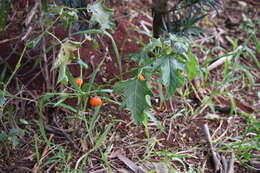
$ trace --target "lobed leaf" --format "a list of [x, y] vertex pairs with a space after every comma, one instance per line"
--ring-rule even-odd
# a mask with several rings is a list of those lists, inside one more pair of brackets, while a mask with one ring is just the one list
[[126, 108], [130, 110], [132, 114], [132, 117], [138, 126], [139, 126], [144, 119], [144, 111], [148, 109], [150, 106], [148, 102], [147, 101], [147, 95], [151, 96], [153, 94], [147, 86], [145, 81], [141, 81], [137, 78], [133, 78], [126, 81], [123, 81], [118, 83], [114, 85], [113, 91], [116, 92], [123, 93], [123, 99], [122, 108]]
[[99, 28], [103, 30], [109, 29], [112, 29], [115, 25], [112, 19], [113, 11], [113, 10], [106, 7], [99, 1], [96, 2], [90, 5], [88, 5], [87, 10], [92, 13], [92, 16], [90, 20], [90, 23], [93, 27], [93, 25], [97, 24], [101, 27]]
[[176, 90], [179, 87], [183, 86], [184, 82], [184, 80], [183, 76], [179, 70], [183, 70], [185, 69], [185, 65], [177, 60], [178, 56], [175, 54], [169, 54], [171, 55], [166, 55], [162, 56], [156, 60], [154, 66], [156, 67], [160, 67], [162, 75], [162, 79], [163, 83], [166, 87], [167, 91], [167, 95], [168, 97], [172, 95]]

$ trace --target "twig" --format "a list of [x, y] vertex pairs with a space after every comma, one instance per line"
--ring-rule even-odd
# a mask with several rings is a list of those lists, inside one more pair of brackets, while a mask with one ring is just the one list
[[25, 20], [24, 24], [25, 24], [26, 27], [30, 24], [33, 17], [37, 11], [38, 6], [40, 5], [40, 1], [38, 0], [37, 0], [34, 6], [30, 12]]
[[22, 41], [26, 40], [27, 37], [31, 34], [32, 30], [32, 26], [30, 26], [27, 30], [27, 31], [23, 37], [21, 39]]
[[222, 167], [223, 173], [227, 173], [228, 169], [228, 160], [223, 156], [221, 156]]
[[227, 173], [234, 173], [234, 165], [235, 159], [235, 155], [233, 152], [232, 155], [228, 165], [228, 169]]
[[[221, 119], [220, 124], [214, 132], [211, 137], [212, 138], [214, 138], [216, 135], [218, 131], [219, 130], [220, 130], [223, 124], [223, 119], [222, 121]], [[215, 141], [216, 141], [216, 140], [215, 139]]]
[[101, 173], [108, 172], [108, 169], [106, 168], [102, 168], [104, 169], [100, 169], [89, 173]]
[[18, 170], [21, 171], [23, 170], [27, 172], [27, 173], [32, 172], [33, 172], [31, 169], [23, 166], [8, 166], [8, 168], [3, 168], [7, 170], [3, 171], [2, 170], [1, 171], [2, 167], [0, 167], [0, 173], [6, 173], [6, 171], [9, 172], [9, 171], [14, 172], [14, 168], [17, 172]]
[[204, 124], [203, 128], [207, 142], [208, 142], [212, 155], [213, 163], [214, 163], [214, 167], [215, 171], [218, 171], [219, 170], [221, 165], [220, 162], [220, 161], [217, 157], [217, 155], [215, 151], [214, 152], [214, 148], [212, 142], [212, 141], [208, 127], [208, 125], [206, 124]]
[[117, 158], [121, 161], [129, 168], [134, 172], [137, 173], [145, 173], [145, 172], [142, 168], [138, 166], [132, 161], [126, 157], [122, 154], [121, 155], [122, 151], [118, 150], [114, 152], [108, 157], [113, 158]]
[[[208, 67], [208, 71], [210, 71], [216, 68], [221, 65], [227, 61], [231, 61], [231, 60], [233, 56], [231, 55], [229, 56], [223, 57], [214, 62], [210, 65]], [[232, 54], [240, 50], [241, 48], [242, 50], [242, 46], [240, 45], [237, 49], [230, 53]]]
[[[75, 144], [73, 140], [72, 139], [69, 134], [68, 134], [62, 130], [55, 127], [52, 127], [45, 125], [45, 130], [48, 132], [61, 136], [65, 137], [71, 144]], [[77, 146], [76, 149], [78, 149]]]
[[0, 44], [3, 44], [10, 41], [16, 40], [20, 38], [20, 36], [18, 36], [11, 38], [2, 40], [1, 39]]
[[[227, 61], [231, 61], [231, 60], [233, 56], [231, 55], [227, 56], [226, 56], [219, 59], [208, 66], [208, 70], [209, 72], [218, 67]], [[196, 97], [200, 100], [200, 97], [203, 98], [205, 97], [204, 90], [200, 88], [201, 82], [201, 81], [198, 77], [193, 80], [193, 82], [195, 87], [198, 91], [198, 93], [195, 92]], [[237, 49], [230, 53], [231, 54], [232, 54], [242, 49], [243, 47], [240, 45]]]
[[119, 160], [120, 160], [124, 163], [132, 170], [136, 173], [146, 173], [132, 161], [126, 157], [121, 154], [118, 154], [117, 156]]

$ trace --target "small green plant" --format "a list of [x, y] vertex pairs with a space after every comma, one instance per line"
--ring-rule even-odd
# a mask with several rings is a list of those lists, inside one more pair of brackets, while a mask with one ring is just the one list
[[[185, 78], [184, 75], [185, 73], [190, 81], [200, 74], [200, 70], [197, 57], [193, 54], [191, 50], [191, 46], [189, 40], [183, 37], [179, 37], [175, 35], [169, 34], [169, 37], [165, 38], [155, 39], [151, 39], [150, 43], [143, 48], [140, 53], [138, 53], [131, 55], [131, 58], [139, 63], [139, 66], [135, 73], [135, 77], [132, 78], [125, 81], [118, 82], [114, 87], [114, 92], [123, 93], [124, 100], [121, 108], [126, 108], [130, 110], [132, 114], [132, 116], [136, 123], [140, 125], [145, 118], [145, 116], [151, 116], [151, 113], [148, 113], [151, 106], [151, 98], [153, 95], [152, 90], [152, 86], [151, 81], [153, 80], [166, 88], [166, 93], [164, 93], [164, 97], [168, 99], [171, 98], [172, 94], [176, 93], [177, 89], [178, 88], [184, 85]], [[141, 80], [137, 77], [142, 74], [146, 80]], [[154, 78], [154, 74], [156, 74], [158, 78]], [[151, 119], [155, 121], [158, 123], [155, 118]]]
[[220, 7], [220, 0], [183, 0], [179, 1], [159, 0], [153, 0], [153, 33], [155, 38], [157, 38], [161, 35], [171, 33], [179, 36], [183, 36], [187, 37], [192, 36], [196, 36], [202, 34], [204, 31], [200, 28], [194, 25], [207, 15], [208, 10], [212, 8], [216, 10], [217, 12]]
[[56, 168], [55, 171], [67, 173], [73, 172], [73, 170], [74, 170], [70, 164], [70, 160], [71, 161], [73, 157], [72, 152], [67, 153], [65, 148], [61, 146], [57, 146], [56, 148], [55, 145], [52, 149], [53, 155], [48, 158], [41, 167], [41, 169], [45, 170], [43, 169], [47, 168], [48, 169], [51, 165], [55, 165]]
[[[190, 81], [201, 74], [201, 69], [200, 69], [197, 57], [192, 52], [192, 43], [189, 37], [194, 35], [198, 36], [202, 33], [201, 29], [194, 25], [206, 15], [205, 11], [210, 8], [214, 8], [217, 10], [220, 4], [217, 0], [183, 1], [177, 2], [170, 11], [168, 4], [168, 0], [160, 1], [153, 0], [153, 27], [154, 37], [159, 39], [151, 38], [149, 43], [143, 47], [143, 49], [138, 53], [131, 55], [131, 59], [132, 59], [138, 62], [138, 68], [135, 73], [134, 77], [125, 81], [118, 82], [114, 87], [114, 92], [123, 94], [123, 103], [121, 106], [122, 109], [126, 108], [131, 111], [132, 117], [139, 126], [146, 118], [152, 115], [148, 110], [152, 107], [150, 99], [153, 95], [152, 90], [153, 87], [150, 81], [155, 81], [158, 86], [164, 86], [167, 93], [161, 94], [161, 98], [171, 99], [171, 97], [180, 87], [184, 86], [186, 78]], [[139, 80], [138, 77], [142, 74], [146, 80]], [[153, 116], [152, 120], [159, 124]], [[157, 38], [162, 34], [163, 38]], [[153, 77], [157, 74], [157, 78]]]
[[226, 147], [230, 150], [234, 151], [235, 155], [236, 153], [236, 158], [240, 164], [252, 170], [259, 171], [260, 169], [256, 166], [259, 161], [259, 154], [258, 154], [260, 150], [260, 122], [257, 120], [251, 115], [246, 113], [242, 113], [242, 115], [246, 117], [249, 121], [248, 125], [244, 131], [243, 136], [232, 137], [228, 138], [231, 141], [220, 144], [223, 147], [219, 148], [225, 151]]
[[11, 5], [10, 0], [3, 0], [2, 2], [1, 0], [0, 7], [0, 32], [4, 31], [5, 30], [6, 22], [9, 11], [11, 7]]
[[7, 148], [8, 144], [11, 144], [14, 149], [18, 146], [19, 142], [19, 141], [18, 137], [20, 133], [18, 129], [12, 128], [14, 129], [10, 129], [8, 133], [7, 133], [3, 131], [0, 132], [0, 145], [5, 148]]

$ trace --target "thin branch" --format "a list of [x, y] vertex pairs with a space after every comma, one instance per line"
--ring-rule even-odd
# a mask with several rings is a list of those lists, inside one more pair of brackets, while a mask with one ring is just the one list
[[41, 2], [38, 0], [37, 1], [32, 9], [25, 20], [24, 24], [25, 24], [26, 27], [30, 24], [33, 17], [36, 13], [39, 6]]
[[210, 148], [212, 154], [213, 164], [214, 162], [214, 167], [215, 171], [217, 171], [220, 169], [221, 163], [220, 165], [220, 160], [218, 159], [217, 154], [214, 150], [215, 150], [213, 146], [211, 136], [209, 131], [208, 126], [207, 124], [204, 124], [203, 129], [205, 136]]
[[228, 61], [228, 62], [232, 60], [233, 56], [232, 56], [234, 53], [242, 49], [243, 47], [240, 45], [237, 49], [230, 53], [231, 54], [233, 54], [229, 56], [223, 57], [214, 62], [210, 65], [208, 67], [208, 71], [210, 71], [218, 67], [227, 61]]

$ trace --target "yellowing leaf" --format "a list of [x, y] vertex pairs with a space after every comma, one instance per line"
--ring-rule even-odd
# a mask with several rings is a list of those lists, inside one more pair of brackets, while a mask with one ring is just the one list
[[71, 61], [72, 60], [76, 58], [75, 54], [73, 53], [76, 51], [80, 48], [81, 44], [80, 42], [77, 42], [69, 40], [67, 41], [61, 45], [61, 47], [57, 58], [54, 63], [52, 67], [52, 70], [56, 68], [61, 67], [61, 66], [69, 64]]

